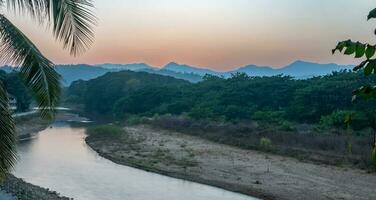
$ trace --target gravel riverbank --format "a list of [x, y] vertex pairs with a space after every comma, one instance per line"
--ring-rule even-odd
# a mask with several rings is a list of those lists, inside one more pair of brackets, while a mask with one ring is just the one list
[[125, 127], [126, 134], [119, 138], [113, 139], [98, 139], [91, 137], [86, 138], [86, 142], [101, 155], [117, 163], [131, 166], [166, 175], [211, 185], [265, 199], [313, 199], [317, 200], [326, 199], [349, 199], [367, 200], [376, 199], [374, 188], [376, 184], [376, 176], [359, 170], [301, 162], [295, 159], [253, 151], [240, 149], [207, 141], [203, 139], [165, 130], [157, 130], [147, 126]]
[[4, 191], [8, 194], [9, 194], [14, 198], [9, 198], [12, 200], [12, 199], [23, 200], [72, 200], [69, 198], [60, 196], [57, 192], [51, 191], [47, 189], [27, 183], [21, 179], [17, 178], [14, 176], [10, 174], [4, 182], [0, 187], [2, 191]]

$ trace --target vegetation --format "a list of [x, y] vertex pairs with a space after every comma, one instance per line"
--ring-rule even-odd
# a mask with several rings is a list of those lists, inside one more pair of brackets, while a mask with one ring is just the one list
[[3, 71], [0, 70], [0, 81], [3, 82], [5, 88], [7, 92], [17, 98], [17, 111], [22, 112], [27, 110], [28, 109], [32, 99], [30, 93], [28, 89], [25, 85], [20, 74], [15, 72], [7, 74]]
[[88, 128], [86, 131], [87, 134], [91, 137], [98, 139], [109, 139], [109, 138], [113, 139], [120, 138], [120, 137], [124, 132], [124, 130], [120, 127], [113, 125], [100, 125], [102, 126], [97, 126]]
[[267, 151], [272, 149], [272, 141], [269, 139], [264, 137], [260, 139], [260, 148], [261, 148]]
[[85, 109], [88, 113], [113, 117], [119, 119], [137, 115], [151, 117], [155, 115], [171, 114], [176, 115], [188, 115], [191, 119], [201, 120], [208, 119], [219, 122], [238, 122], [252, 120], [272, 122], [290, 130], [294, 123], [301, 123], [320, 124], [326, 128], [345, 126], [343, 115], [351, 112], [355, 114], [354, 120], [360, 123], [353, 123], [351, 127], [357, 130], [374, 126], [373, 121], [375, 117], [370, 108], [375, 108], [374, 99], [366, 102], [352, 104], [351, 99], [352, 88], [367, 83], [376, 83], [376, 78], [366, 77], [361, 73], [344, 72], [336, 72], [331, 75], [304, 80], [296, 80], [287, 76], [261, 77], [250, 77], [244, 74], [236, 74], [231, 78], [227, 79], [211, 76], [206, 76], [204, 81], [194, 84], [172, 78], [144, 73], [126, 71], [117, 73], [110, 73], [99, 78], [88, 81], [75, 81], [68, 90], [68, 102], [84, 104]]
[[[39, 107], [42, 108], [42, 116], [46, 117], [50, 117], [54, 108], [58, 103], [60, 91], [60, 77], [53, 67], [53, 63], [43, 55], [38, 49], [12, 22], [7, 19], [5, 15], [0, 14], [0, 40], [2, 44], [0, 48], [0, 61], [20, 67], [20, 74], [24, 83], [35, 99]], [[78, 55], [88, 48], [93, 40], [93, 33], [92, 28], [96, 19], [92, 13], [92, 5], [91, 0], [67, 0], [63, 1], [57, 0], [23, 0], [11, 1], [0, 0], [0, 4], [1, 8], [7, 8], [20, 15], [27, 14], [40, 23], [45, 22], [50, 24], [55, 38], [63, 43], [64, 48], [69, 48], [72, 55]], [[8, 101], [8, 94], [3, 81], [1, 81], [0, 86], [0, 176], [1, 180], [13, 165], [16, 159], [15, 144], [15, 130], [14, 123], [9, 108]]]
[[[366, 77], [372, 74], [376, 74], [376, 58], [374, 58], [376, 50], [376, 45], [358, 42], [354, 42], [350, 40], [345, 41], [339, 42], [335, 49], [333, 49], [333, 55], [337, 51], [342, 52], [347, 55], [353, 55], [354, 53], [355, 58], [361, 58], [365, 57], [365, 60], [352, 70], [357, 71], [363, 70]], [[367, 83], [362, 86], [358, 89], [354, 91], [353, 101], [355, 101], [358, 96], [365, 98], [365, 99], [376, 98], [376, 85], [373, 83]], [[374, 169], [376, 170], [376, 129], [375, 132], [373, 142], [374, 143], [372, 156]], [[369, 13], [367, 18], [368, 20], [376, 18], [376, 8]]]
[[[212, 76], [206, 76], [204, 81], [194, 84], [173, 78], [143, 73], [125, 71], [116, 73], [110, 73], [99, 78], [88, 81], [76, 81], [67, 91], [67, 101], [76, 104], [81, 102], [88, 114], [100, 116], [105, 115], [107, 120], [112, 118], [117, 121], [125, 119], [133, 124], [138, 123], [150, 123], [154, 126], [175, 130], [219, 142], [237, 146], [242, 148], [264, 150], [286, 155], [290, 155], [333, 164], [350, 161], [350, 163], [362, 167], [370, 167], [370, 158], [369, 127], [374, 127], [375, 116], [372, 111], [375, 107], [375, 100], [362, 101], [362, 103], [351, 103], [352, 87], [359, 87], [367, 83], [376, 83], [376, 77], [367, 77], [362, 73], [356, 73], [347, 71], [337, 72], [330, 75], [303, 80], [297, 80], [287, 76], [261, 77], [250, 77], [244, 74], [236, 74], [228, 79]], [[351, 114], [353, 123], [347, 127], [345, 121], [347, 114]], [[270, 140], [272, 148], [267, 143], [266, 138]], [[322, 152], [327, 152], [328, 156], [323, 156]]]

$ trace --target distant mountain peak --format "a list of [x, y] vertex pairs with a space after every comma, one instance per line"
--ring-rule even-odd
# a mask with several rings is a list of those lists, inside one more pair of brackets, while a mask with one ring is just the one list
[[207, 74], [216, 75], [220, 75], [221, 73], [210, 69], [202, 68], [188, 65], [184, 64], [179, 64], [175, 62], [170, 62], [161, 69], [165, 69], [175, 71], [181, 73], [197, 74], [198, 75], [203, 76]]
[[164, 66], [167, 67], [165, 66], [177, 65], [181, 65], [176, 62], [172, 61], [173, 62], [170, 62]]
[[320, 64], [308, 61], [301, 60], [297, 60], [295, 61], [290, 64], [284, 67], [286, 67], [296, 65], [307, 65], [318, 64], [318, 65]]

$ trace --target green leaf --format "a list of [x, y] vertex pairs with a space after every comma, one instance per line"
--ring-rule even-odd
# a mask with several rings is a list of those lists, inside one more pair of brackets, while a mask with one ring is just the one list
[[365, 99], [367, 99], [376, 98], [376, 88], [375, 86], [371, 86], [367, 85], [365, 86], [363, 86], [353, 92], [353, 96], [354, 95], [358, 97], [361, 97]]
[[364, 61], [357, 66], [353, 68], [353, 71], [357, 71], [363, 68], [369, 61], [367, 60], [368, 61]]
[[366, 45], [359, 42], [358, 43], [357, 41], [356, 46], [355, 58], [359, 58], [363, 57], [364, 53], [365, 55]]
[[[6, 6], [16, 13], [30, 14], [33, 19], [37, 19], [41, 23], [47, 21], [52, 27], [55, 38], [63, 43], [64, 49], [69, 48], [72, 55], [79, 55], [88, 49], [94, 41], [94, 26], [96, 25], [97, 19], [94, 14], [94, 9], [93, 0], [6, 0]], [[0, 0], [1, 3], [5, 0]]]
[[374, 62], [369, 62], [365, 68], [364, 69], [364, 73], [367, 77], [368, 76], [373, 72], [376, 65], [376, 63]]
[[51, 10], [50, 16], [52, 19], [53, 32], [55, 37], [62, 42], [65, 48], [69, 48], [71, 54], [75, 56], [80, 54], [87, 50], [94, 41], [94, 32], [93, 28], [96, 23], [96, 18], [93, 12], [93, 5], [91, 0], [52, 0], [51, 7], [50, 12]]
[[8, 99], [8, 95], [2, 82], [0, 80], [0, 138], [0, 182], [4, 178], [7, 172], [14, 166], [16, 159], [16, 136], [14, 122], [9, 109]]
[[376, 18], [376, 8], [371, 11], [370, 12], [367, 18], [367, 20], [369, 20], [373, 18]]
[[337, 51], [342, 52], [345, 46], [346, 42], [349, 42], [347, 41], [341, 41], [343, 42], [339, 42], [336, 47], [336, 48], [332, 50], [333, 55], [335, 52], [335, 51], [339, 50]]
[[375, 46], [371, 45], [368, 44], [365, 52], [367, 59], [369, 59], [373, 57], [376, 51], [376, 50]]
[[346, 49], [344, 53], [344, 54], [349, 55], [353, 54], [354, 52], [355, 54], [356, 48], [356, 43], [350, 41], [346, 43]]

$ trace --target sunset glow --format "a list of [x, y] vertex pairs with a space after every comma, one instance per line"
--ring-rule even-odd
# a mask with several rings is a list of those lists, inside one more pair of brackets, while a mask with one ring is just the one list
[[250, 64], [282, 66], [299, 59], [325, 63], [333, 62], [343, 64], [354, 63], [354, 59], [339, 55], [333, 56], [330, 51], [337, 41], [351, 38], [363, 41], [374, 41], [373, 32], [376, 22], [366, 22], [366, 14], [376, 4], [371, 0], [356, 1], [352, 0], [277, 0], [177, 0], [95, 0], [99, 22], [96, 31], [96, 40], [94, 45], [85, 55], [75, 58], [70, 57], [68, 52], [61, 50], [58, 45], [50, 35], [49, 30], [41, 33], [42, 26], [30, 21], [21, 21], [25, 18], [10, 15], [13, 22], [23, 30], [48, 58], [59, 64], [82, 63], [94, 64], [103, 63], [129, 63], [142, 62], [160, 67], [171, 61], [220, 70], [227, 70]]

